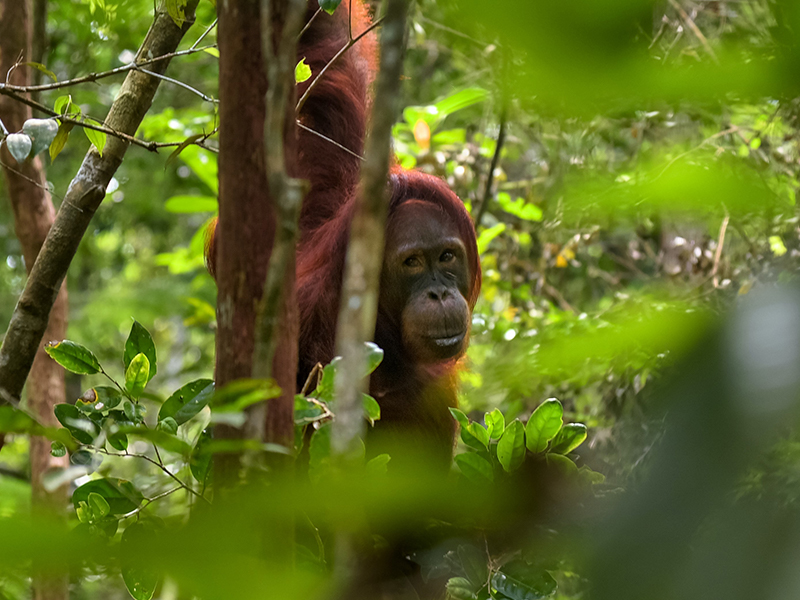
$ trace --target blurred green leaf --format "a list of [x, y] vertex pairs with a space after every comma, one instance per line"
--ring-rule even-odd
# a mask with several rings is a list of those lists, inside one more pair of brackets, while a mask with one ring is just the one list
[[161, 407], [158, 417], [160, 422], [170, 417], [174, 419], [177, 425], [181, 425], [197, 415], [213, 399], [215, 390], [214, 381], [207, 379], [199, 379], [186, 384], [172, 394]]
[[469, 452], [455, 455], [455, 461], [459, 468], [466, 478], [475, 483], [482, 484], [493, 481], [494, 477], [492, 466], [490, 462], [478, 454], [473, 452]]

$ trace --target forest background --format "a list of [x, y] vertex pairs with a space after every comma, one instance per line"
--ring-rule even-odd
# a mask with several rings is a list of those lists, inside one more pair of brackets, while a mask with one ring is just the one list
[[[800, 385], [800, 304], [793, 286], [800, 265], [800, 229], [795, 198], [800, 178], [800, 7], [776, 0], [571, 3], [416, 1], [410, 19], [402, 88], [402, 119], [393, 127], [394, 151], [402, 164], [442, 176], [464, 201], [476, 221], [484, 280], [463, 373], [460, 408], [473, 422], [499, 408], [506, 424], [525, 419], [549, 397], [563, 405], [565, 422], [585, 423], [589, 438], [572, 455], [601, 501], [562, 499], [556, 526], [539, 513], [530, 517], [530, 538], [499, 543], [500, 552], [480, 550], [486, 574], [470, 573], [468, 552], [453, 540], [431, 568], [448, 569], [452, 598], [580, 596], [592, 587], [597, 597], [786, 597], [800, 588], [791, 561], [799, 551], [800, 445], [794, 433]], [[206, 271], [203, 256], [205, 225], [217, 213], [217, 155], [195, 144], [153, 152], [133, 145], [116, 173], [68, 272], [69, 339], [89, 347], [111, 375], [122, 381], [127, 364], [119, 362], [134, 319], [149, 331], [159, 354], [158, 374], [141, 400], [154, 416], [171, 392], [194, 379], [211, 378], [214, 365], [216, 285]], [[129, 64], [153, 21], [151, 0], [49, 0], [30, 68], [39, 83], [59, 82]], [[214, 148], [217, 130], [218, 59], [214, 5], [204, 0], [136, 137], [176, 145], [188, 140]], [[27, 278], [23, 254], [5, 186], [0, 186], [0, 328], [5, 328]], [[0, 518], [29, 515], [31, 490], [28, 435], [10, 435], [0, 455]], [[103, 120], [122, 83], [122, 75], [61, 90], [36, 92], [36, 102]], [[143, 462], [78, 455], [96, 475], [80, 473], [76, 486], [102, 475], [131, 481], [152, 500], [170, 489], [162, 468]], [[57, 208], [90, 145], [99, 140], [76, 126], [61, 150], [42, 153], [49, 188]], [[100, 560], [71, 571], [70, 585], [76, 597], [125, 597], [125, 584], [105, 576], [120, 567]], [[181, 489], [148, 509], [167, 523], [181, 522], [193, 494]], [[29, 566], [0, 571], [0, 595], [28, 598]], [[151, 586], [161, 597], [179, 597], [190, 571], [178, 569]], [[68, 374], [64, 402], [73, 403], [100, 380], [86, 375]], [[523, 556], [526, 572], [517, 588], [504, 587], [495, 576]], [[231, 597], [231, 569], [200, 595]], [[239, 596], [257, 593], [260, 579], [235, 582]], [[26, 538], [28, 530], [4, 530], [9, 549]], [[596, 536], [583, 530], [587, 513], [604, 523]], [[283, 582], [282, 593], [307, 594], [306, 584]], [[202, 425], [187, 428], [186, 439], [198, 437]], [[454, 465], [454, 476], [481, 477]], [[460, 453], [468, 453], [471, 440], [462, 439]]]

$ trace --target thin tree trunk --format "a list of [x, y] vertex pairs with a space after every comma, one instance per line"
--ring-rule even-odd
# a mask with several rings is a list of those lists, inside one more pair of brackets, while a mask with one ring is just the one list
[[399, 112], [400, 86], [406, 43], [406, 25], [410, 0], [388, 0], [381, 36], [380, 57], [380, 70], [376, 84], [374, 107], [365, 149], [356, 213], [353, 221], [346, 262], [342, 297], [337, 330], [337, 352], [343, 359], [337, 375], [336, 387], [337, 407], [332, 440], [333, 450], [341, 454], [352, 448], [362, 431], [364, 422], [360, 395], [366, 384], [361, 375], [365, 370], [364, 342], [374, 339], [380, 276], [383, 257], [385, 222], [388, 208], [387, 187], [388, 174], [391, 158], [391, 130]]
[[[13, 314], [0, 351], [0, 402], [17, 403], [48, 324], [49, 315], [60, 289], [68, 268], [93, 215], [104, 198], [107, 186], [123, 159], [129, 144], [116, 137], [109, 136], [102, 157], [93, 146], [87, 154], [76, 176], [72, 181], [35, 263]], [[105, 125], [122, 133], [134, 135], [149, 108], [161, 80], [141, 71], [130, 71], [127, 76], [105, 120]], [[185, 10], [186, 21], [180, 29], [166, 12], [159, 12], [137, 54], [137, 59], [161, 56], [175, 51], [184, 34], [194, 22], [194, 13], [199, 0], [188, 0]], [[148, 70], [161, 74], [167, 69], [170, 60], [166, 59], [149, 66]], [[7, 11], [18, 4], [20, 0], [7, 0]]]
[[[41, 161], [38, 157], [18, 166], [4, 145], [0, 154], [14, 217], [15, 230], [22, 248], [26, 269], [30, 270], [54, 220], [55, 212], [50, 196], [45, 187], [46, 181]], [[41, 346], [36, 353], [27, 388], [28, 407], [41, 423], [50, 426], [57, 426], [53, 411], [54, 404], [65, 402], [65, 387], [64, 370], [47, 356]], [[43, 476], [50, 468], [67, 467], [67, 457], [53, 457], [50, 452], [50, 442], [44, 438], [32, 436], [30, 442], [31, 485], [33, 510], [43, 516], [64, 516], [68, 489], [65, 485], [49, 493], [43, 486]], [[0, 5], [0, 73], [7, 73], [20, 53], [31, 56], [31, 25], [27, 2], [18, 0], [1, 0]], [[68, 596], [68, 579], [65, 573], [54, 571], [51, 564], [35, 569], [32, 579], [33, 600], [65, 600]], [[66, 334], [68, 307], [66, 284], [62, 283], [52, 309], [45, 333], [47, 339], [63, 339]], [[30, 108], [0, 97], [0, 119], [12, 133], [21, 130], [23, 123], [32, 116]], [[11, 76], [11, 82], [16, 85], [30, 85], [29, 69], [16, 69]]]

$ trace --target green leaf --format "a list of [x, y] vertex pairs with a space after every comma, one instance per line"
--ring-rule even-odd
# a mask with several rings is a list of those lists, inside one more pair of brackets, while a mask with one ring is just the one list
[[325, 423], [313, 433], [309, 445], [309, 466], [308, 470], [311, 481], [315, 483], [319, 481], [326, 472], [326, 468], [330, 461], [331, 447], [331, 427], [330, 423]]
[[487, 584], [489, 574], [487, 557], [485, 553], [474, 546], [470, 545], [458, 545], [457, 552], [463, 570], [474, 589], [480, 588]]
[[477, 596], [473, 591], [473, 587], [469, 580], [461, 577], [455, 577], [449, 579], [446, 585], [447, 595], [448, 599], [459, 600], [476, 600]]
[[143, 495], [129, 482], [121, 479], [103, 478], [90, 481], [79, 487], [73, 492], [72, 499], [73, 505], [77, 508], [80, 502], [89, 502], [89, 494], [96, 493], [105, 499], [109, 506], [109, 514], [116, 515], [128, 513], [137, 508], [143, 500]]
[[117, 388], [108, 386], [97, 386], [86, 391], [76, 402], [75, 406], [80, 410], [86, 414], [101, 413], [114, 408], [119, 404], [122, 399], [122, 394]]
[[12, 133], [5, 138], [5, 143], [8, 150], [19, 165], [26, 161], [31, 152], [33, 146], [33, 142], [29, 136], [23, 133]]
[[60, 442], [55, 441], [51, 443], [51, 455], [55, 457], [62, 457], [66, 455], [67, 451], [65, 446]]
[[138, 399], [149, 380], [150, 366], [149, 360], [145, 354], [139, 352], [131, 361], [126, 370], [125, 377], [125, 385], [127, 390], [134, 399]]
[[54, 104], [54, 111], [59, 115], [65, 115], [72, 101], [71, 95], [66, 95], [58, 97]]
[[469, 419], [464, 412], [456, 408], [449, 408], [449, 410], [452, 415], [462, 428], [466, 428], [469, 424]]
[[488, 449], [490, 438], [489, 431], [480, 424], [476, 422], [472, 422], [466, 429], [483, 447], [484, 449]]
[[128, 368], [135, 357], [139, 354], [143, 354], [148, 358], [149, 368], [147, 383], [154, 377], [157, 371], [157, 358], [155, 345], [149, 332], [139, 322], [134, 320], [131, 330], [125, 344], [123, 356], [123, 361], [126, 369]]
[[67, 404], [57, 404], [54, 408], [54, 413], [59, 422], [67, 428], [75, 439], [82, 444], [91, 444], [100, 432], [96, 424], [74, 406]]
[[502, 223], [498, 223], [498, 224], [490, 228], [483, 230], [478, 237], [477, 244], [478, 251], [481, 255], [485, 252], [492, 241], [506, 230], [506, 224]]
[[120, 543], [120, 567], [124, 582], [131, 596], [136, 600], [151, 600], [159, 581], [159, 576], [152, 568], [151, 563], [147, 561], [148, 550], [156, 544], [156, 537], [153, 528], [144, 522], [137, 522], [125, 528]]
[[125, 401], [123, 405], [123, 412], [127, 420], [133, 425], [140, 425], [144, 423], [144, 418], [146, 410], [144, 406], [130, 401]]
[[375, 475], [382, 475], [388, 473], [388, 463], [390, 462], [391, 458], [389, 454], [381, 454], [368, 461], [365, 468], [368, 474]]
[[35, 156], [45, 149], [48, 148], [55, 138], [58, 132], [58, 123], [53, 119], [27, 119], [23, 125], [23, 132], [29, 136], [33, 143], [31, 154]]
[[[181, 28], [185, 22], [186, 19], [185, 14], [185, 9], [188, 0], [166, 0], [166, 6], [168, 14], [173, 20], [177, 27]], [[141, 600], [138, 597], [137, 600]]]
[[491, 587], [504, 597], [513, 600], [539, 600], [553, 595], [557, 590], [557, 583], [546, 570], [535, 568], [521, 561], [515, 561], [504, 566], [501, 570], [494, 573], [491, 580]]
[[43, 64], [36, 62], [24, 62], [18, 66], [29, 66], [41, 72], [51, 79], [55, 82], [57, 81], [57, 76]]
[[280, 396], [281, 390], [274, 380], [252, 379], [239, 379], [228, 384], [214, 393], [212, 400], [212, 408], [215, 413], [228, 412], [240, 412], [252, 405], [261, 402]]
[[550, 452], [545, 455], [547, 466], [557, 471], [566, 476], [570, 476], [578, 474], [578, 469], [576, 464], [568, 457]]
[[587, 437], [587, 429], [585, 425], [578, 423], [573, 423], [564, 426], [552, 442], [550, 450], [551, 453], [566, 455], [571, 452], [583, 443]]
[[190, 457], [190, 469], [193, 476], [200, 484], [205, 484], [207, 478], [210, 472], [211, 462], [212, 455], [210, 451], [210, 445], [212, 438], [210, 429], [205, 429], [200, 435]]
[[449, 115], [455, 112], [484, 101], [489, 97], [488, 91], [481, 88], [468, 88], [457, 92], [439, 101], [434, 105], [437, 109], [442, 120]]
[[455, 456], [455, 461], [459, 468], [466, 478], [475, 483], [480, 484], [484, 484], [488, 481], [493, 481], [494, 476], [492, 466], [488, 460], [476, 453], [472, 452], [466, 452]]
[[561, 428], [563, 423], [563, 408], [560, 402], [556, 399], [548, 399], [538, 406], [534, 411], [528, 421], [526, 428], [526, 443], [528, 450], [534, 453], [539, 453], [545, 450], [549, 441], [554, 438]]
[[541, 208], [534, 204], [528, 203], [522, 198], [518, 198], [512, 201], [510, 195], [504, 192], [497, 193], [497, 202], [504, 211], [526, 221], [541, 222], [543, 215]]
[[70, 132], [74, 127], [74, 123], [65, 122], [61, 121], [56, 137], [50, 145], [49, 149], [49, 153], [51, 160], [51, 162], [55, 160], [65, 146], [68, 140]]
[[340, 4], [342, 0], [319, 0], [319, 6], [327, 13], [332, 15]]
[[295, 425], [299, 425], [303, 426], [321, 419], [325, 413], [321, 406], [298, 394], [299, 395], [295, 395], [294, 412], [294, 419]]
[[301, 83], [306, 81], [311, 78], [312, 72], [310, 67], [305, 61], [305, 56], [297, 64], [295, 70], [295, 79], [296, 83]]
[[60, 365], [72, 373], [81, 374], [96, 374], [101, 372], [101, 366], [96, 356], [89, 350], [83, 346], [71, 341], [66, 340], [59, 342], [50, 342], [45, 347], [46, 353]]
[[158, 417], [159, 421], [172, 417], [179, 426], [196, 416], [209, 403], [214, 396], [214, 381], [207, 379], [199, 379], [186, 384], [171, 395], [161, 407]]
[[505, 429], [505, 418], [502, 412], [496, 408], [490, 413], [485, 413], [485, 417], [484, 420], [488, 430], [491, 439], [499, 439], [502, 435]]
[[110, 510], [110, 505], [103, 496], [95, 492], [90, 492], [88, 496], [88, 501], [87, 503], [92, 512], [96, 520], [109, 514]]
[[169, 198], [165, 203], [165, 209], [169, 212], [179, 214], [185, 214], [209, 212], [218, 212], [218, 199], [212, 196], [203, 196], [181, 195]]
[[168, 434], [173, 435], [177, 435], [178, 425], [176, 421], [173, 417], [167, 417], [160, 421], [157, 426], [157, 431], [162, 431]]
[[525, 438], [524, 427], [518, 419], [515, 419], [505, 430], [497, 445], [497, 457], [502, 466], [507, 472], [511, 472], [515, 470], [521, 465], [524, 460], [525, 454]]
[[367, 370], [363, 377], [365, 377], [373, 373], [381, 363], [384, 357], [384, 351], [379, 346], [372, 342], [365, 342], [366, 362], [366, 366]]
[[[474, 432], [476, 423], [468, 423], [468, 426], [461, 426], [460, 436], [463, 443], [469, 447], [479, 451], [483, 451], [487, 449], [488, 445], [488, 432], [483, 430], [483, 434]], [[477, 425], [478, 428], [483, 429], [481, 426]]]
[[374, 426], [375, 422], [380, 419], [380, 407], [377, 401], [371, 396], [367, 394], [362, 394], [362, 401], [363, 407], [370, 425]]
[[144, 426], [127, 425], [119, 428], [118, 433], [137, 437], [148, 441], [170, 452], [183, 455], [189, 455], [191, 448], [189, 444], [183, 440], [165, 431], [150, 429]]
[[86, 127], [82, 127], [85, 134], [91, 143], [97, 150], [99, 155], [102, 156], [105, 146], [107, 138], [107, 133]]

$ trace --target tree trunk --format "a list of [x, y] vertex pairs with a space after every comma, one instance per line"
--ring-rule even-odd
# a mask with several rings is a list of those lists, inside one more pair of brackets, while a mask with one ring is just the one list
[[[216, 383], [221, 387], [237, 379], [250, 377], [262, 370], [254, 370], [254, 361], [256, 321], [263, 294], [269, 262], [276, 235], [276, 202], [267, 177], [264, 137], [267, 84], [262, 56], [261, 11], [258, 0], [230, 0], [219, 5], [220, 98], [219, 217], [216, 236], [218, 297], [217, 314], [218, 319], [216, 367]], [[287, 261], [276, 332], [278, 339], [271, 371], [273, 377], [283, 390], [282, 397], [268, 401], [266, 417], [262, 408], [253, 409], [244, 430], [222, 425], [214, 428], [217, 439], [242, 439], [247, 434], [256, 435], [266, 441], [291, 446], [293, 433], [292, 419], [297, 363], [297, 312], [294, 300], [294, 259], [292, 251]], [[239, 457], [232, 455], [218, 455], [215, 460], [215, 483], [223, 489], [235, 484], [240, 474]], [[289, 162], [293, 154], [294, 125], [286, 128]], [[277, 9], [274, 26], [285, 12]]]
[[[54, 220], [55, 212], [50, 196], [45, 187], [46, 182], [41, 161], [38, 157], [18, 166], [4, 145], [0, 154], [14, 216], [15, 230], [22, 248], [26, 268], [29, 272]], [[27, 389], [28, 407], [41, 423], [48, 426], [58, 426], [53, 411], [54, 404], [65, 402], [65, 382], [63, 369], [48, 357], [40, 343], [32, 366]], [[27, 2], [18, 0], [1, 0], [0, 5], [0, 73], [7, 73], [22, 51], [27, 59], [31, 54], [31, 24]], [[56, 458], [50, 454], [50, 443], [47, 439], [33, 436], [30, 441], [31, 485], [33, 510], [42, 514], [64, 514], [67, 498], [67, 485], [50, 492], [46, 491], [42, 484], [43, 476], [48, 469], [67, 466], [67, 457]], [[46, 566], [34, 574], [32, 582], [34, 600], [59, 600], [68, 598], [68, 580], [66, 574], [57, 574]], [[47, 340], [62, 340], [66, 335], [68, 308], [66, 284], [62, 283], [52, 309], [44, 335]], [[0, 118], [11, 132], [20, 131], [25, 120], [32, 117], [30, 108], [5, 98], [0, 98]], [[30, 69], [20, 68], [11, 73], [11, 83], [17, 85], [30, 85]]]
[[[49, 315], [73, 257], [93, 215], [104, 198], [108, 184], [121, 163], [129, 144], [118, 137], [109, 136], [102, 156], [92, 147], [87, 154], [78, 172], [72, 181], [33, 267], [13, 314], [0, 350], [0, 402], [14, 403], [18, 401], [48, 323]], [[104, 123], [108, 128], [130, 136], [134, 135], [152, 102], [161, 80], [147, 73], [135, 70], [128, 73]], [[138, 60], [163, 56], [174, 52], [186, 32], [194, 22], [194, 14], [199, 0], [188, 0], [184, 10], [186, 20], [180, 28], [165, 11], [158, 12], [152, 25], [136, 56]], [[170, 62], [169, 58], [150, 64], [148, 71], [163, 75]], [[19, 9], [20, 0], [3, 0], [7, 14]], [[2, 32], [3, 41], [15, 32]]]

